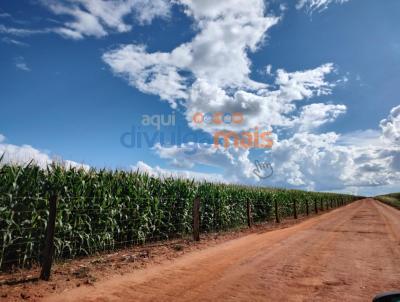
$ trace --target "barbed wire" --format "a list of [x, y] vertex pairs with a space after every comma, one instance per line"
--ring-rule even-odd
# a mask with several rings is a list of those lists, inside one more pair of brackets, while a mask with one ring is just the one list
[[[118, 197], [102, 196], [90, 197], [84, 196], [74, 197], [69, 196], [60, 198], [56, 216], [62, 219], [56, 221], [55, 243], [58, 249], [56, 257], [74, 257], [78, 255], [86, 255], [109, 247], [113, 249], [125, 246], [137, 246], [152, 242], [159, 242], [159, 245], [165, 245], [165, 241], [178, 238], [190, 237], [192, 230], [192, 202], [193, 196], [175, 197]], [[316, 205], [318, 211], [326, 210], [337, 207], [340, 200], [297, 200], [297, 205], [293, 204], [292, 199], [277, 200], [270, 198], [235, 198], [228, 200], [219, 197], [211, 198], [201, 198], [200, 214], [201, 218], [200, 229], [202, 233], [211, 233], [239, 229], [246, 226], [248, 222], [248, 214], [252, 217], [254, 224], [275, 220], [275, 211], [283, 219], [293, 216], [295, 205], [298, 217], [305, 216], [308, 208], [308, 213], [313, 214]], [[12, 237], [10, 241], [2, 239], [2, 254], [3, 260], [0, 265], [5, 265], [11, 263], [26, 263], [29, 259], [40, 259], [40, 249], [43, 245], [46, 237], [46, 226], [49, 210], [44, 208], [27, 210], [17, 208], [22, 206], [18, 204], [8, 208], [0, 208], [0, 212], [6, 215], [10, 212], [17, 220], [21, 217], [35, 216], [41, 223], [37, 226], [32, 226], [29, 221], [25, 226], [19, 226], [15, 222], [7, 227], [0, 221], [0, 233]], [[47, 197], [29, 196], [0, 196], [1, 200], [39, 200], [47, 202]], [[243, 210], [242, 214], [227, 222], [219, 213], [226, 213], [238, 206]], [[160, 209], [144, 208], [139, 204], [131, 205], [136, 202], [153, 203], [161, 204]], [[77, 206], [70, 207], [69, 200], [91, 201], [86, 204], [82, 203]], [[7, 259], [8, 253], [25, 253], [16, 259]], [[64, 216], [71, 216], [66, 224], [61, 224]], [[170, 210], [161, 217], [157, 214], [164, 213], [166, 209]], [[118, 200], [117, 204], [109, 204], [113, 200]], [[250, 213], [244, 211], [250, 205]], [[223, 199], [224, 203], [217, 203]], [[99, 200], [99, 204], [94, 203]]]

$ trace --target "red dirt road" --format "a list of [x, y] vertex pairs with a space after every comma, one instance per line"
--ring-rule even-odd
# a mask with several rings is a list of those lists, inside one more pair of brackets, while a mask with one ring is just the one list
[[202, 250], [189, 253], [177, 259], [123, 276], [118, 276], [90, 287], [83, 287], [64, 292], [60, 295], [48, 297], [45, 301], [284, 301], [371, 301], [375, 294], [385, 291], [400, 289], [400, 212], [390, 207], [371, 199], [365, 199], [323, 215], [311, 219], [291, 227], [264, 233], [256, 233]]

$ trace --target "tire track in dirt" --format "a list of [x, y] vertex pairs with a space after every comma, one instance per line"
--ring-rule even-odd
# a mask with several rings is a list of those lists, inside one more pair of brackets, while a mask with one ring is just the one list
[[371, 301], [372, 297], [379, 292], [397, 289], [400, 289], [400, 261], [395, 251], [397, 247], [391, 243], [391, 234], [386, 229], [386, 224], [383, 217], [377, 210], [378, 202], [371, 200], [364, 200], [362, 209], [352, 217], [352, 218], [340, 231], [340, 236], [329, 248], [330, 254], [327, 260], [327, 268], [321, 276], [323, 283], [311, 296], [310, 301]]
[[[254, 255], [254, 257], [248, 258], [244, 267], [236, 266], [228, 270], [223, 278], [213, 285], [210, 290], [213, 294], [209, 301], [224, 300], [228, 293], [236, 293], [230, 296], [235, 300], [241, 300], [245, 301], [249, 299], [264, 301], [266, 293], [270, 292], [273, 297], [278, 301], [284, 301], [288, 294], [288, 288], [278, 288], [275, 283], [287, 283], [290, 279], [293, 283], [291, 289], [291, 295], [295, 296], [303, 292], [307, 293], [309, 288], [313, 288], [316, 283], [312, 275], [309, 271], [310, 266], [318, 266], [318, 262], [324, 262], [320, 254], [320, 250], [329, 244], [337, 235], [333, 232], [325, 235], [322, 238], [311, 229], [309, 230], [303, 230], [281, 241], [278, 246], [265, 247], [267, 251]], [[346, 221], [350, 218], [350, 214], [340, 216], [334, 215], [335, 216], [326, 215], [320, 223], [321, 228], [325, 228], [329, 226], [337, 229]], [[253, 283], [250, 285], [246, 282], [241, 283], [236, 281], [251, 279]], [[298, 277], [299, 271], [303, 278], [301, 282], [296, 283], [299, 279]], [[351, 210], [356, 211], [357, 207]], [[197, 297], [201, 299], [201, 294]]]

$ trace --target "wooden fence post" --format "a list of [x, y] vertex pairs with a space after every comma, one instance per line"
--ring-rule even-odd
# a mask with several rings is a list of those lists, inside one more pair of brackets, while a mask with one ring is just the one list
[[315, 200], [314, 203], [315, 213], [318, 214], [318, 209], [317, 200]]
[[279, 211], [278, 207], [278, 203], [276, 198], [274, 198], [275, 200], [274, 199], [275, 213], [276, 223], [280, 223]]
[[251, 228], [253, 224], [252, 211], [251, 207], [251, 203], [248, 199], [247, 202], [247, 215], [248, 227]]
[[324, 210], [323, 200], [321, 198], [320, 206], [321, 204], [321, 211], [325, 211]]
[[50, 279], [51, 269], [54, 253], [54, 241], [55, 227], [57, 207], [57, 195], [52, 195], [49, 200], [49, 215], [47, 225], [45, 247], [43, 251], [42, 270], [41, 268], [40, 279], [47, 281]]
[[293, 201], [293, 202], [294, 219], [298, 219], [297, 210], [297, 203], [295, 198]]
[[193, 240], [196, 241], [200, 241], [200, 198], [198, 197], [196, 197], [193, 204]]
[[309, 216], [309, 203], [307, 198], [306, 201], [306, 215]]

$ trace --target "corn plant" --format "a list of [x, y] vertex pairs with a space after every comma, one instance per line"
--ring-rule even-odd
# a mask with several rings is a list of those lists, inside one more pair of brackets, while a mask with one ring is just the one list
[[88, 255], [129, 245], [186, 236], [192, 232], [192, 213], [193, 201], [196, 196], [201, 197], [201, 232], [222, 231], [247, 225], [247, 202], [251, 203], [254, 222], [266, 222], [274, 218], [274, 200], [278, 201], [280, 217], [293, 216], [293, 201], [296, 200], [298, 214], [305, 214], [304, 200], [308, 200], [312, 211], [314, 201], [349, 203], [359, 197], [329, 193], [318, 193], [213, 183], [169, 178], [157, 178], [137, 172], [101, 170], [66, 169], [59, 165], [50, 165], [44, 170], [31, 163], [25, 166], [0, 165], [0, 268], [4, 269], [14, 266], [24, 267], [40, 260], [40, 254], [44, 244], [50, 196], [54, 194], [58, 195], [55, 240], [55, 258], [60, 259]]

